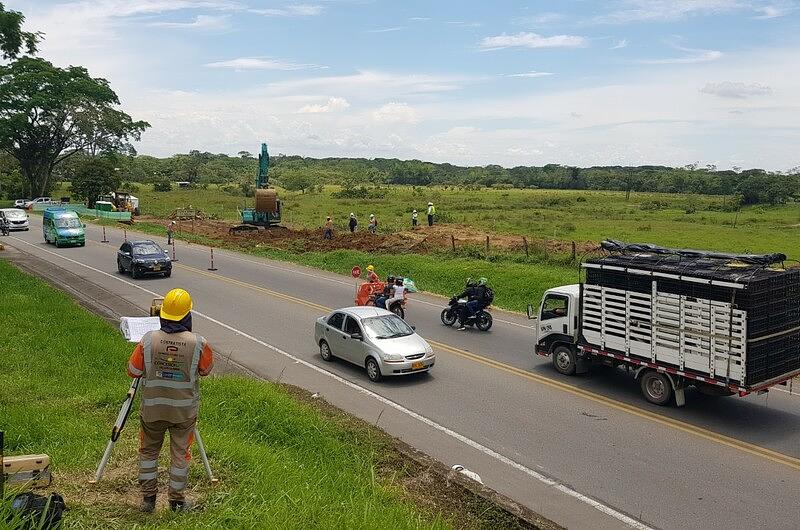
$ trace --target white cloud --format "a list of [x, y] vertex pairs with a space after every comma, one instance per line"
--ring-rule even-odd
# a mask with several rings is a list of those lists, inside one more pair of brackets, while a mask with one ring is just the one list
[[211, 68], [225, 68], [237, 70], [278, 70], [287, 71], [311, 69], [319, 69], [326, 68], [325, 66], [312, 64], [301, 64], [257, 57], [243, 57], [236, 59], [206, 63], [204, 66]]
[[627, 39], [622, 39], [620, 40], [615, 42], [610, 48], [611, 50], [615, 50], [625, 48], [629, 45], [629, 43]]
[[511, 74], [507, 74], [506, 77], [521, 78], [534, 78], [545, 77], [554, 75], [554, 73], [549, 72], [532, 71], [528, 72]]
[[513, 21], [518, 25], [534, 27], [538, 27], [550, 25], [562, 21], [566, 18], [563, 14], [552, 12], [539, 13], [541, 14], [519, 17]]
[[230, 29], [229, 15], [197, 15], [192, 22], [154, 22], [149, 24], [150, 26], [174, 29], [204, 30], [207, 31], [218, 31]]
[[723, 53], [716, 50], [711, 50], [687, 48], [679, 46], [672, 46], [678, 50], [684, 52], [684, 55], [680, 57], [657, 59], [646, 59], [637, 61], [642, 64], [661, 65], [674, 64], [688, 64], [701, 63], [715, 61], [723, 57]]
[[324, 10], [323, 6], [304, 4], [295, 4], [291, 5], [288, 5], [282, 8], [262, 8], [250, 9], [247, 11], [257, 14], [273, 17], [300, 17], [317, 16], [322, 14]]
[[756, 19], [771, 19], [785, 16], [797, 9], [796, 5], [786, 2], [776, 5], [768, 5], [755, 8], [755, 11], [760, 14], [754, 17]]
[[594, 18], [588, 22], [602, 24], [624, 24], [636, 22], [659, 22], [676, 20], [695, 15], [705, 15], [729, 12], [746, 8], [752, 9], [753, 2], [742, 0], [621, 0], [622, 8]]
[[740, 99], [745, 99], [750, 97], [768, 95], [772, 93], [771, 87], [756, 83], [748, 84], [741, 82], [726, 82], [716, 83], [708, 83], [699, 91], [703, 93], [725, 98]]
[[414, 124], [419, 122], [420, 118], [416, 110], [406, 103], [388, 103], [373, 111], [372, 116], [375, 121], [388, 124]]
[[301, 107], [297, 112], [301, 114], [307, 114], [330, 113], [343, 111], [350, 107], [350, 103], [345, 98], [337, 97], [330, 97], [325, 104], [311, 104]]
[[367, 33], [383, 33], [400, 31], [406, 29], [406, 27], [404, 26], [395, 26], [397, 27], [392, 27], [382, 28], [376, 29], [366, 30]]
[[478, 22], [458, 21], [447, 21], [446, 24], [451, 25], [453, 25], [463, 27], [478, 27], [482, 26], [482, 24]]
[[432, 19], [429, 17], [422, 17], [416, 16], [418, 17], [410, 17], [409, 20], [412, 21], [428, 21]]
[[514, 47], [531, 48], [576, 48], [586, 46], [587, 42], [585, 38], [580, 36], [566, 35], [558, 35], [547, 37], [534, 33], [528, 32], [523, 32], [513, 35], [504, 34], [496, 36], [486, 37], [479, 43], [479, 47], [484, 50], [496, 50]]

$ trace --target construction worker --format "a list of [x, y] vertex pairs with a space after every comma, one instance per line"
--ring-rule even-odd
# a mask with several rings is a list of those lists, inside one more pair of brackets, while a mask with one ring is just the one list
[[355, 233], [358, 223], [354, 213], [350, 212], [349, 223], [349, 228], [351, 233]]
[[374, 214], [370, 214], [368, 228], [371, 233], [375, 234], [377, 230], [377, 220]]
[[376, 274], [374, 270], [374, 266], [370, 264], [367, 268], [368, 274], [368, 282], [371, 283], [375, 283], [380, 281], [380, 277]]
[[428, 202], [427, 214], [427, 218], [429, 227], [432, 227], [434, 223], [435, 208], [432, 202]]
[[173, 219], [172, 221], [171, 221], [167, 224], [166, 228], [168, 241], [167, 240], [167, 245], [173, 244], [172, 243], [174, 231], [174, 230], [176, 223]]
[[202, 336], [192, 333], [192, 301], [189, 293], [182, 289], [173, 289], [167, 293], [160, 309], [161, 330], [146, 333], [134, 349], [128, 364], [128, 375], [140, 379], [142, 400], [140, 411], [139, 481], [143, 497], [140, 510], [149, 514], [155, 510], [157, 489], [158, 458], [167, 430], [170, 434], [169, 504], [172, 511], [185, 511], [193, 507], [184, 494], [187, 483], [191, 455], [190, 450], [197, 418], [199, 401], [199, 376], [206, 376], [211, 372], [213, 364], [212, 348]]
[[412, 212], [411, 221], [412, 219], [412, 228], [416, 228], [418, 225], [418, 213], [416, 209], [415, 208]]
[[329, 216], [326, 221], [324, 229], [324, 239], [331, 240], [333, 235], [333, 223], [331, 217]]

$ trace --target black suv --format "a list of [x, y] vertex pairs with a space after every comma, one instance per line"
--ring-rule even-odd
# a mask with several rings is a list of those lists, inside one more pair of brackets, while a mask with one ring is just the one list
[[150, 240], [142, 240], [138, 241], [130, 241], [123, 243], [117, 253], [117, 265], [120, 273], [124, 273], [130, 271], [132, 279], [136, 279], [147, 274], [159, 274], [165, 277], [170, 277], [172, 268], [172, 264], [170, 259], [166, 252], [156, 243]]

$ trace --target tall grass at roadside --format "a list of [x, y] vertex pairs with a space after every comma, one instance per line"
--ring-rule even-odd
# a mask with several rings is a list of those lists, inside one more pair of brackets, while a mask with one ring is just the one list
[[89, 314], [66, 296], [0, 260], [0, 344], [0, 427], [6, 431], [6, 454], [47, 453], [51, 456], [56, 479], [51, 489], [63, 493], [70, 508], [66, 515], [66, 528], [174, 528], [444, 528], [448, 526], [439, 516], [417, 510], [389, 481], [376, 476], [376, 464], [387, 450], [386, 441], [356, 428], [347, 428], [326, 419], [309, 406], [297, 402], [278, 386], [234, 376], [206, 378], [202, 384], [201, 429], [212, 464], [222, 483], [215, 489], [208, 486], [199, 463], [193, 465], [189, 482], [203, 502], [203, 510], [179, 516], [163, 510], [151, 517], [136, 512], [136, 412], [122, 436], [103, 481], [93, 489], [85, 484], [101, 455], [129, 381], [124, 370], [131, 347], [116, 330], [99, 318]]

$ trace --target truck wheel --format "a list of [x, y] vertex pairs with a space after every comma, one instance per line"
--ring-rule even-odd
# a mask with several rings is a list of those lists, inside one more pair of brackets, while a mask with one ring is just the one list
[[447, 326], [451, 326], [454, 325], [457, 319], [457, 313], [449, 308], [445, 308], [447, 309], [442, 310], [440, 317], [443, 324]]
[[665, 374], [651, 370], [646, 372], [640, 379], [640, 386], [643, 394], [646, 400], [651, 403], [662, 406], [668, 404], [672, 397], [673, 392], [670, 380]]
[[576, 354], [573, 349], [566, 346], [557, 346], [552, 353], [552, 361], [553, 365], [558, 372], [564, 375], [573, 375], [576, 371]]

